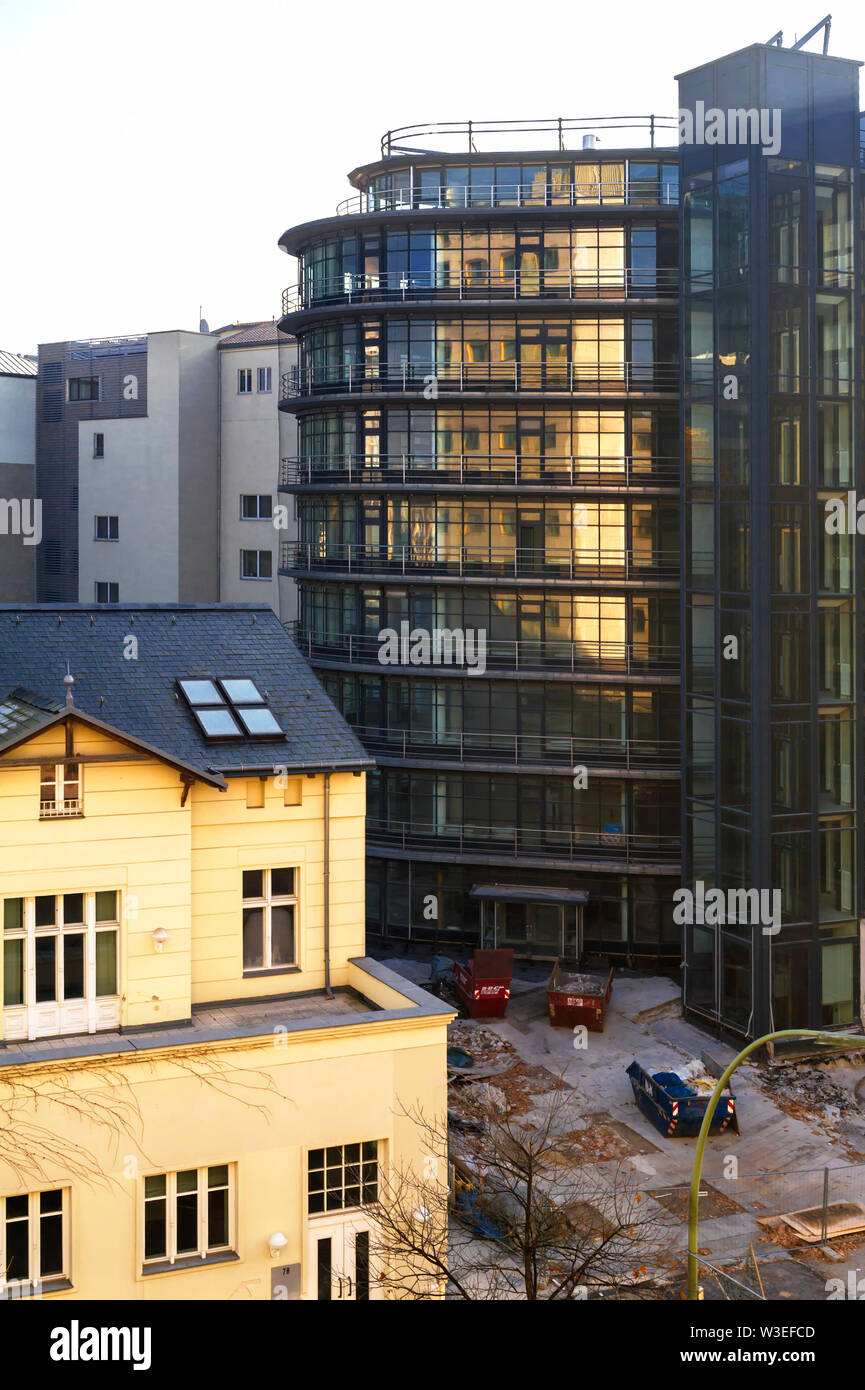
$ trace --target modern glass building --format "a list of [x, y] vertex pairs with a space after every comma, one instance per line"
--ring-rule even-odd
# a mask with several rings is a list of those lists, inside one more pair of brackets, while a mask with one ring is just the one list
[[[679, 105], [702, 131], [705, 112], [722, 113], [721, 141], [682, 144], [684, 533], [683, 636], [684, 884], [695, 892], [721, 888], [728, 899], [724, 918], [697, 917], [685, 927], [685, 1003], [691, 1013], [744, 1035], [759, 1035], [774, 1027], [847, 1025], [861, 1016], [860, 942], [862, 918], [862, 537], [856, 533], [855, 499], [862, 497], [862, 245], [858, 64], [818, 54], [755, 45], [681, 76]], [[730, 118], [764, 112], [779, 137], [731, 139]], [[741, 890], [777, 894], [770, 923], [745, 912]], [[849, 501], [852, 492], [853, 529], [830, 520]]]
[[627, 960], [679, 959], [681, 930], [673, 921], [672, 895], [680, 880], [678, 155], [674, 123], [648, 119], [636, 130], [634, 121], [471, 124], [390, 132], [377, 159], [349, 175], [356, 193], [331, 216], [290, 229], [280, 244], [299, 259], [299, 284], [285, 293], [281, 327], [298, 336], [299, 367], [284, 378], [282, 408], [298, 415], [298, 456], [282, 462], [281, 488], [297, 497], [300, 540], [282, 547], [281, 572], [297, 578], [299, 597], [298, 639], [334, 700], [378, 762], [368, 784], [368, 929], [385, 937], [507, 945], [545, 958], [574, 950], [580, 930], [586, 947]]

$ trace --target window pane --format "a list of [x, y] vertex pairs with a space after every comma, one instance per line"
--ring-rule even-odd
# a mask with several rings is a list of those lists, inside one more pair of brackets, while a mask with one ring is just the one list
[[24, 957], [24, 940], [19, 938], [6, 940], [4, 944], [4, 1006], [9, 1007], [24, 1004], [24, 973], [23, 969]]
[[264, 895], [263, 884], [263, 871], [251, 870], [244, 870], [242, 884], [243, 900], [261, 899]]
[[63, 967], [64, 971], [63, 994], [64, 999], [81, 999], [85, 996], [84, 979], [84, 935], [79, 933], [63, 935]]
[[294, 960], [294, 907], [290, 905], [271, 907], [271, 964], [275, 966], [292, 964]]
[[37, 937], [35, 941], [35, 998], [37, 1003], [56, 1000], [56, 936]]
[[[145, 1259], [163, 1258], [167, 1257], [167, 1204], [165, 1196], [145, 1201], [144, 1220], [144, 1253]], [[161, 1179], [147, 1179], [145, 1188], [147, 1192], [147, 1184], [161, 1180], [164, 1189], [164, 1178]]]
[[65, 894], [63, 898], [63, 915], [64, 925], [84, 924], [84, 896], [81, 892], [73, 894]]
[[276, 868], [271, 870], [271, 897], [291, 896], [294, 894], [294, 870], [290, 868]]
[[229, 700], [236, 704], [255, 704], [264, 702], [263, 696], [259, 692], [253, 681], [246, 679], [232, 679], [220, 681]]
[[228, 1206], [228, 1191], [226, 1187], [208, 1192], [208, 1235], [207, 1240], [208, 1248], [215, 1248], [228, 1245], [229, 1241]]
[[[5, 1279], [10, 1280], [27, 1280], [29, 1276], [29, 1222], [26, 1218], [28, 1197], [19, 1198], [6, 1198], [6, 1260]], [[23, 1219], [16, 1218], [23, 1215]]]
[[[62, 1214], [42, 1215], [40, 1219], [40, 1278], [63, 1274]], [[42, 1194], [51, 1196], [56, 1194]]]
[[113, 891], [98, 891], [95, 896], [95, 921], [100, 922], [114, 922], [118, 920], [117, 907], [117, 893]]
[[109, 996], [117, 994], [117, 932], [103, 931], [96, 934], [96, 996]]
[[53, 896], [38, 896], [35, 900], [35, 926], [53, 926], [56, 921], [56, 900]]
[[263, 908], [248, 908], [243, 910], [243, 964], [246, 969], [263, 967], [264, 963], [263, 922]]
[[180, 1193], [179, 1184], [182, 1174], [178, 1174], [178, 1193], [176, 1201], [177, 1223], [177, 1254], [187, 1254], [198, 1250], [198, 1197], [197, 1192]]
[[23, 898], [6, 898], [4, 902], [4, 931], [10, 931], [23, 930]]

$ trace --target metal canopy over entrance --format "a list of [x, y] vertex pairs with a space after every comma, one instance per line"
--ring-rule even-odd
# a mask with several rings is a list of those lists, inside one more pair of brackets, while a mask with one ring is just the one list
[[527, 885], [483, 883], [473, 885], [469, 896], [481, 903], [481, 942], [488, 949], [511, 948], [519, 953], [543, 959], [554, 959], [561, 956], [581, 956], [583, 949], [583, 908], [589, 896], [585, 891]]

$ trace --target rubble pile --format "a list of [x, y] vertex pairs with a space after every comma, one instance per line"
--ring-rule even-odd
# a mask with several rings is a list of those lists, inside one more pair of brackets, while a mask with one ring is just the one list
[[787, 1065], [781, 1067], [761, 1068], [760, 1072], [763, 1089], [783, 1108], [796, 1115], [822, 1113], [826, 1120], [833, 1121], [845, 1115], [861, 1117], [863, 1113], [853, 1093], [838, 1085], [825, 1069], [817, 1066]]

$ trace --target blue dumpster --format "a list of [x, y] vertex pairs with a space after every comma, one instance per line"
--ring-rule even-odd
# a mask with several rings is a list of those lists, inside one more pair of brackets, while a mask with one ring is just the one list
[[[626, 1069], [632, 1085], [636, 1104], [658, 1131], [666, 1137], [695, 1137], [699, 1132], [711, 1095], [710, 1091], [701, 1092], [674, 1072], [648, 1073], [636, 1060]], [[723, 1133], [728, 1127], [738, 1134], [740, 1130], [734, 1096], [728, 1085], [716, 1104], [709, 1132], [713, 1135]]]

